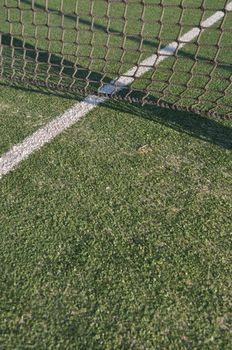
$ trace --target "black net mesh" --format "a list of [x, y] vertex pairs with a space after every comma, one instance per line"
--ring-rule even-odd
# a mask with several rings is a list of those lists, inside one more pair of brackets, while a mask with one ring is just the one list
[[61, 89], [85, 95], [91, 94], [142, 103], [147, 103], [180, 110], [188, 110], [197, 113], [228, 117], [232, 117], [232, 33], [232, 1], [218, 0], [68, 0], [0, 0], [0, 77], [4, 80], [9, 80], [57, 89]]

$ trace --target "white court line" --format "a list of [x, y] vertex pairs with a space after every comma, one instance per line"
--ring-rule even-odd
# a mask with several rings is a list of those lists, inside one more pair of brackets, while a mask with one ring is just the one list
[[[93, 109], [108, 99], [108, 97], [101, 97], [90, 95], [85, 98], [83, 102], [75, 104], [72, 108], [43, 127], [28, 137], [21, 143], [14, 145], [11, 149], [1, 156], [0, 161], [0, 178], [8, 173], [15, 168], [18, 164], [24, 160], [30, 155], [44, 146], [65, 130], [73, 125]], [[163, 49], [159, 50], [158, 55], [154, 54], [140, 63], [139, 65], [132, 68], [119, 78], [106, 85], [101, 88], [100, 92], [109, 94], [117, 92], [132, 83], [135, 77], [137, 78], [142, 76], [155, 66], [169, 57], [197, 37], [204, 30], [210, 27], [220, 20], [224, 18], [226, 12], [218, 11], [202, 22], [199, 27], [195, 27], [179, 38], [178, 42], [173, 42], [169, 44]], [[232, 1], [226, 5], [226, 11], [232, 11]]]

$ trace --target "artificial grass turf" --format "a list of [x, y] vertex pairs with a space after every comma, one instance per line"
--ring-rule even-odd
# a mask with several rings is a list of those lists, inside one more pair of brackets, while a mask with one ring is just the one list
[[179, 348], [210, 349], [230, 349], [231, 329], [231, 225], [230, 214], [232, 205], [231, 196], [232, 183], [231, 122], [220, 122], [182, 113], [167, 112], [147, 107], [143, 109], [125, 104], [110, 103], [93, 111], [82, 121], [60, 136], [52, 143], [23, 163], [18, 169], [1, 180], [0, 220], [1, 224], [1, 286], [0, 343], [2, 348], [13, 349], [175, 349]]

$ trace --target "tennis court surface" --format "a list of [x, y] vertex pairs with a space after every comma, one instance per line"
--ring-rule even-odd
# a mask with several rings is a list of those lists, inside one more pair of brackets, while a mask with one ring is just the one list
[[1, 268], [0, 287], [0, 348], [9, 349], [231, 349], [231, 276], [232, 142], [232, 2], [221, 0], [128, 0], [42, 0], [0, 0], [0, 264]]

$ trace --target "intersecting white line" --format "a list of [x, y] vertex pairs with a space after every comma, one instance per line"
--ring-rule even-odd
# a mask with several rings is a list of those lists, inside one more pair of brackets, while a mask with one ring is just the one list
[[[1, 156], [0, 161], [0, 178], [11, 171], [31, 154], [40, 149], [46, 144], [52, 141], [57, 136], [77, 122], [93, 109], [108, 99], [108, 97], [100, 97], [93, 95], [89, 95], [81, 102], [76, 104], [69, 110], [46, 125], [42, 127], [31, 135], [24, 139], [21, 143], [14, 145], [11, 149]], [[194, 39], [198, 37], [202, 31], [212, 26], [220, 20], [223, 19], [227, 12], [232, 11], [232, 1], [225, 6], [225, 11], [218, 11], [209, 17], [200, 24], [199, 27], [195, 27], [182, 36], [176, 41], [170, 43], [164, 48], [159, 50], [157, 55], [155, 54], [144, 60], [137, 66], [134, 67], [117, 79], [108, 84], [104, 85], [100, 90], [101, 93], [109, 94], [116, 93], [132, 83], [136, 78], [140, 77], [157, 65], [169, 57], [174, 55], [176, 52]]]

